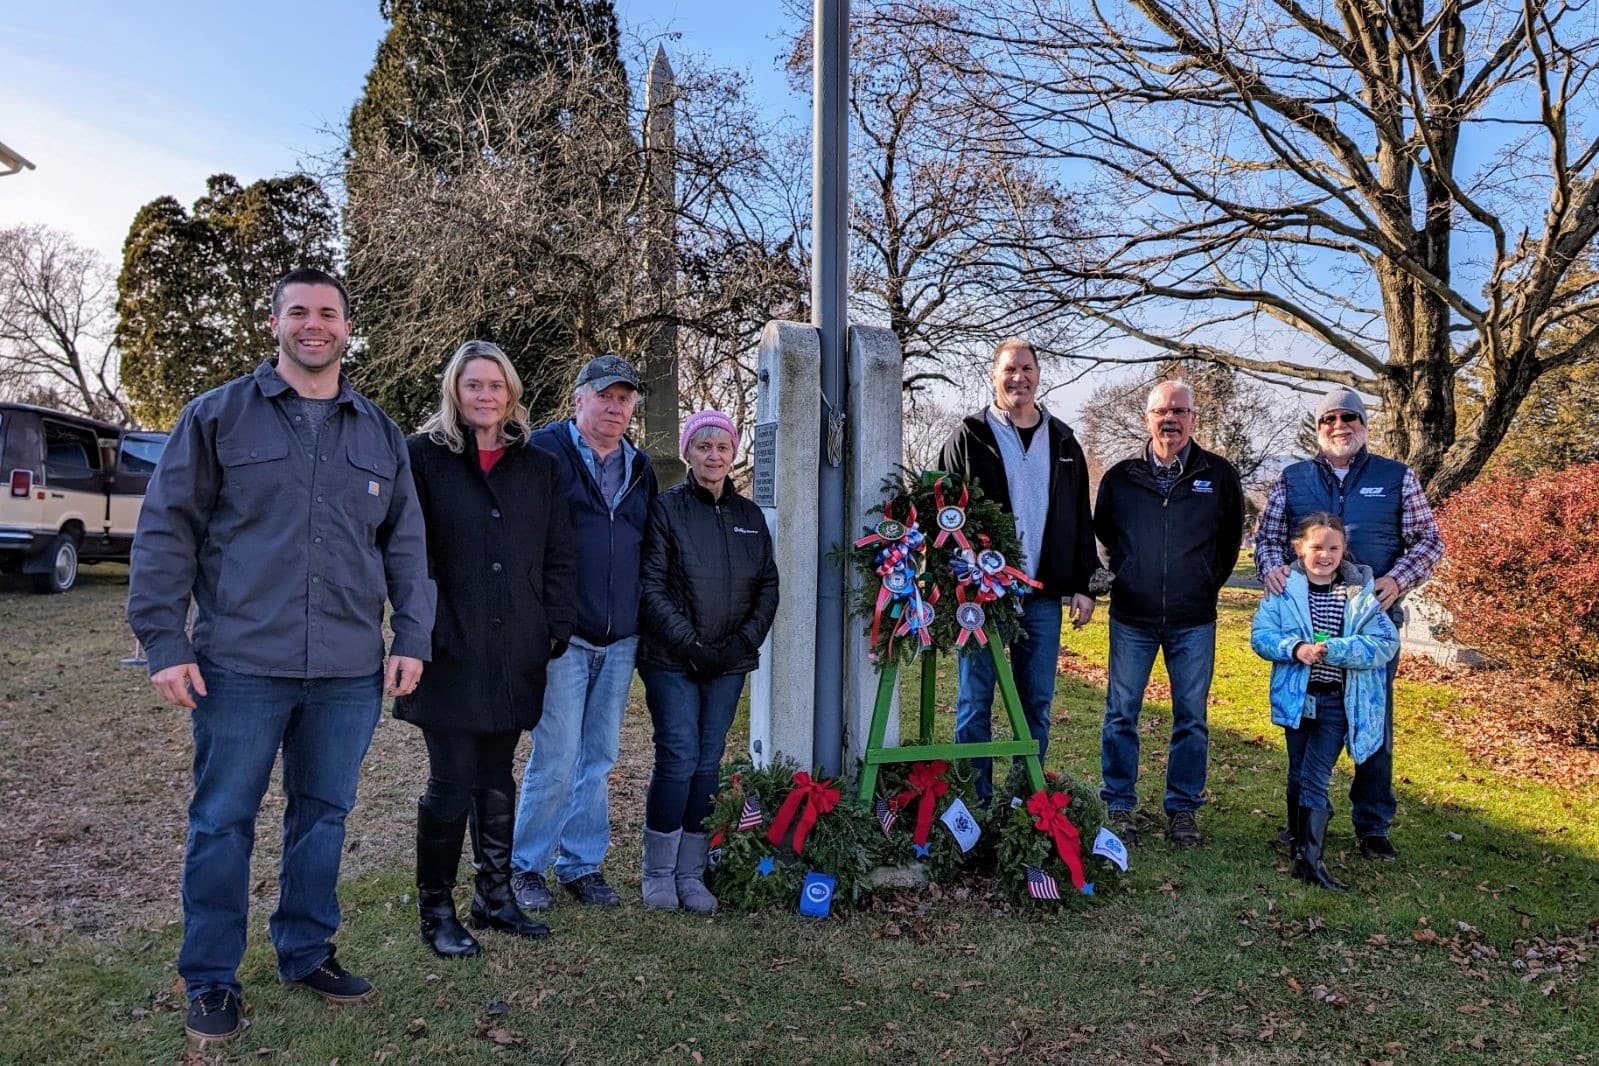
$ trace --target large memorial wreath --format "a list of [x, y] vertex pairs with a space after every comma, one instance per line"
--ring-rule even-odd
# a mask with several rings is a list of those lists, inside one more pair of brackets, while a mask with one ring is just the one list
[[1013, 517], [959, 476], [934, 470], [916, 472], [901, 467], [883, 482], [886, 500], [870, 511], [881, 519], [855, 541], [847, 553], [863, 579], [852, 601], [852, 611], [863, 618], [874, 660], [907, 663], [928, 650], [949, 654], [981, 651], [994, 630], [1007, 644], [1019, 635], [1019, 599], [1037, 586], [1016, 565], [1023, 556]]

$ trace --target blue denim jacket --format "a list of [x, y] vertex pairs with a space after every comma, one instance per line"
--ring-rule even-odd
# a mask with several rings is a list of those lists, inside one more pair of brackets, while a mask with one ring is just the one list
[[[1342, 636], [1327, 639], [1327, 664], [1345, 669], [1344, 703], [1348, 726], [1345, 744], [1357, 765], [1382, 746], [1385, 735], [1386, 693], [1386, 665], [1400, 650], [1397, 632], [1375, 596], [1371, 569], [1345, 561], [1339, 570], [1347, 592]], [[1310, 667], [1293, 657], [1297, 645], [1316, 641], [1310, 616], [1308, 579], [1301, 563], [1293, 562], [1284, 594], [1266, 596], [1257, 609], [1252, 625], [1251, 646], [1260, 657], [1272, 662], [1270, 685], [1271, 720], [1286, 728], [1299, 728], [1306, 703]]]
[[[307, 453], [280, 399], [292, 391], [269, 361], [255, 371], [196, 398], [179, 417], [148, 489], [131, 555], [128, 621], [146, 649], [151, 672], [205, 657], [240, 674], [311, 679], [366, 676], [380, 668], [385, 650], [382, 629], [385, 598], [392, 603], [393, 654], [429, 660], [436, 593], [428, 574], [424, 530], [403, 435], [379, 408], [342, 381], [336, 409], [322, 428], [316, 455]], [[184, 628], [191, 594], [197, 607], [192, 643]]]

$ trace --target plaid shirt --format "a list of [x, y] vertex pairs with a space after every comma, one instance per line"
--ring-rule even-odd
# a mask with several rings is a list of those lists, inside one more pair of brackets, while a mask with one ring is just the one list
[[[1444, 546], [1431, 508], [1415, 472], [1407, 468], [1404, 479], [1401, 536], [1404, 552], [1385, 576], [1393, 578], [1402, 594], [1409, 592], [1428, 578], [1444, 554]], [[1263, 578], [1266, 573], [1292, 561], [1291, 531], [1287, 522], [1287, 485], [1285, 476], [1280, 475], [1272, 486], [1255, 531], [1254, 555], [1258, 576]], [[1313, 460], [1331, 469], [1325, 458], [1318, 454]]]

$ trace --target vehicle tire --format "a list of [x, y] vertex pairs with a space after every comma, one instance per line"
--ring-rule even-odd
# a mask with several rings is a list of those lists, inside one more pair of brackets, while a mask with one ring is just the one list
[[50, 566], [45, 572], [31, 575], [34, 591], [45, 594], [63, 593], [72, 588], [76, 581], [79, 563], [78, 550], [79, 539], [75, 534], [64, 532], [58, 535], [47, 551], [46, 556]]

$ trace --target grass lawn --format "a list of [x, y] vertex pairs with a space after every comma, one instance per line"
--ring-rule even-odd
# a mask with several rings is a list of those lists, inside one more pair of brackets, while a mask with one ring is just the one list
[[[260, 825], [249, 952], [240, 971], [254, 1025], [220, 1061], [317, 1063], [1046, 1061], [1168, 1063], [1599, 1062], [1599, 784], [1556, 787], [1474, 763], [1440, 726], [1461, 698], [1444, 684], [1400, 680], [1398, 865], [1364, 863], [1354, 852], [1343, 796], [1329, 842], [1330, 866], [1353, 890], [1337, 896], [1294, 883], [1268, 843], [1281, 819], [1283, 746], [1264, 709], [1266, 669], [1246, 647], [1253, 592], [1226, 590], [1211, 717], [1213, 750], [1202, 849], [1175, 851], [1151, 833], [1134, 850], [1129, 890], [1080, 914], [1020, 912], [974, 892], [894, 895], [848, 917], [817, 923], [784, 913], [691, 915], [647, 913], [638, 902], [637, 841], [650, 754], [641, 698], [630, 706], [612, 798], [616, 845], [610, 870], [628, 905], [604, 914], [558, 903], [550, 941], [526, 944], [488, 933], [484, 958], [450, 965], [427, 954], [416, 934], [411, 858], [413, 805], [426, 771], [418, 732], [387, 718], [378, 730], [349, 832], [339, 957], [380, 986], [374, 1002], [340, 1011], [277, 983], [265, 922], [273, 907], [281, 795], [270, 797]], [[120, 619], [126, 570], [98, 567], [69, 595], [43, 599], [6, 583], [0, 590], [0, 1063], [170, 1062], [183, 1059], [178, 889], [189, 759], [187, 717], [157, 704], [141, 672], [116, 665], [132, 644]], [[1096, 780], [1106, 629], [1101, 617], [1067, 641], [1049, 762]], [[1143, 807], [1158, 817], [1168, 716], [1159, 675], [1144, 716]], [[952, 687], [944, 681], [939, 729], [950, 732]]]

